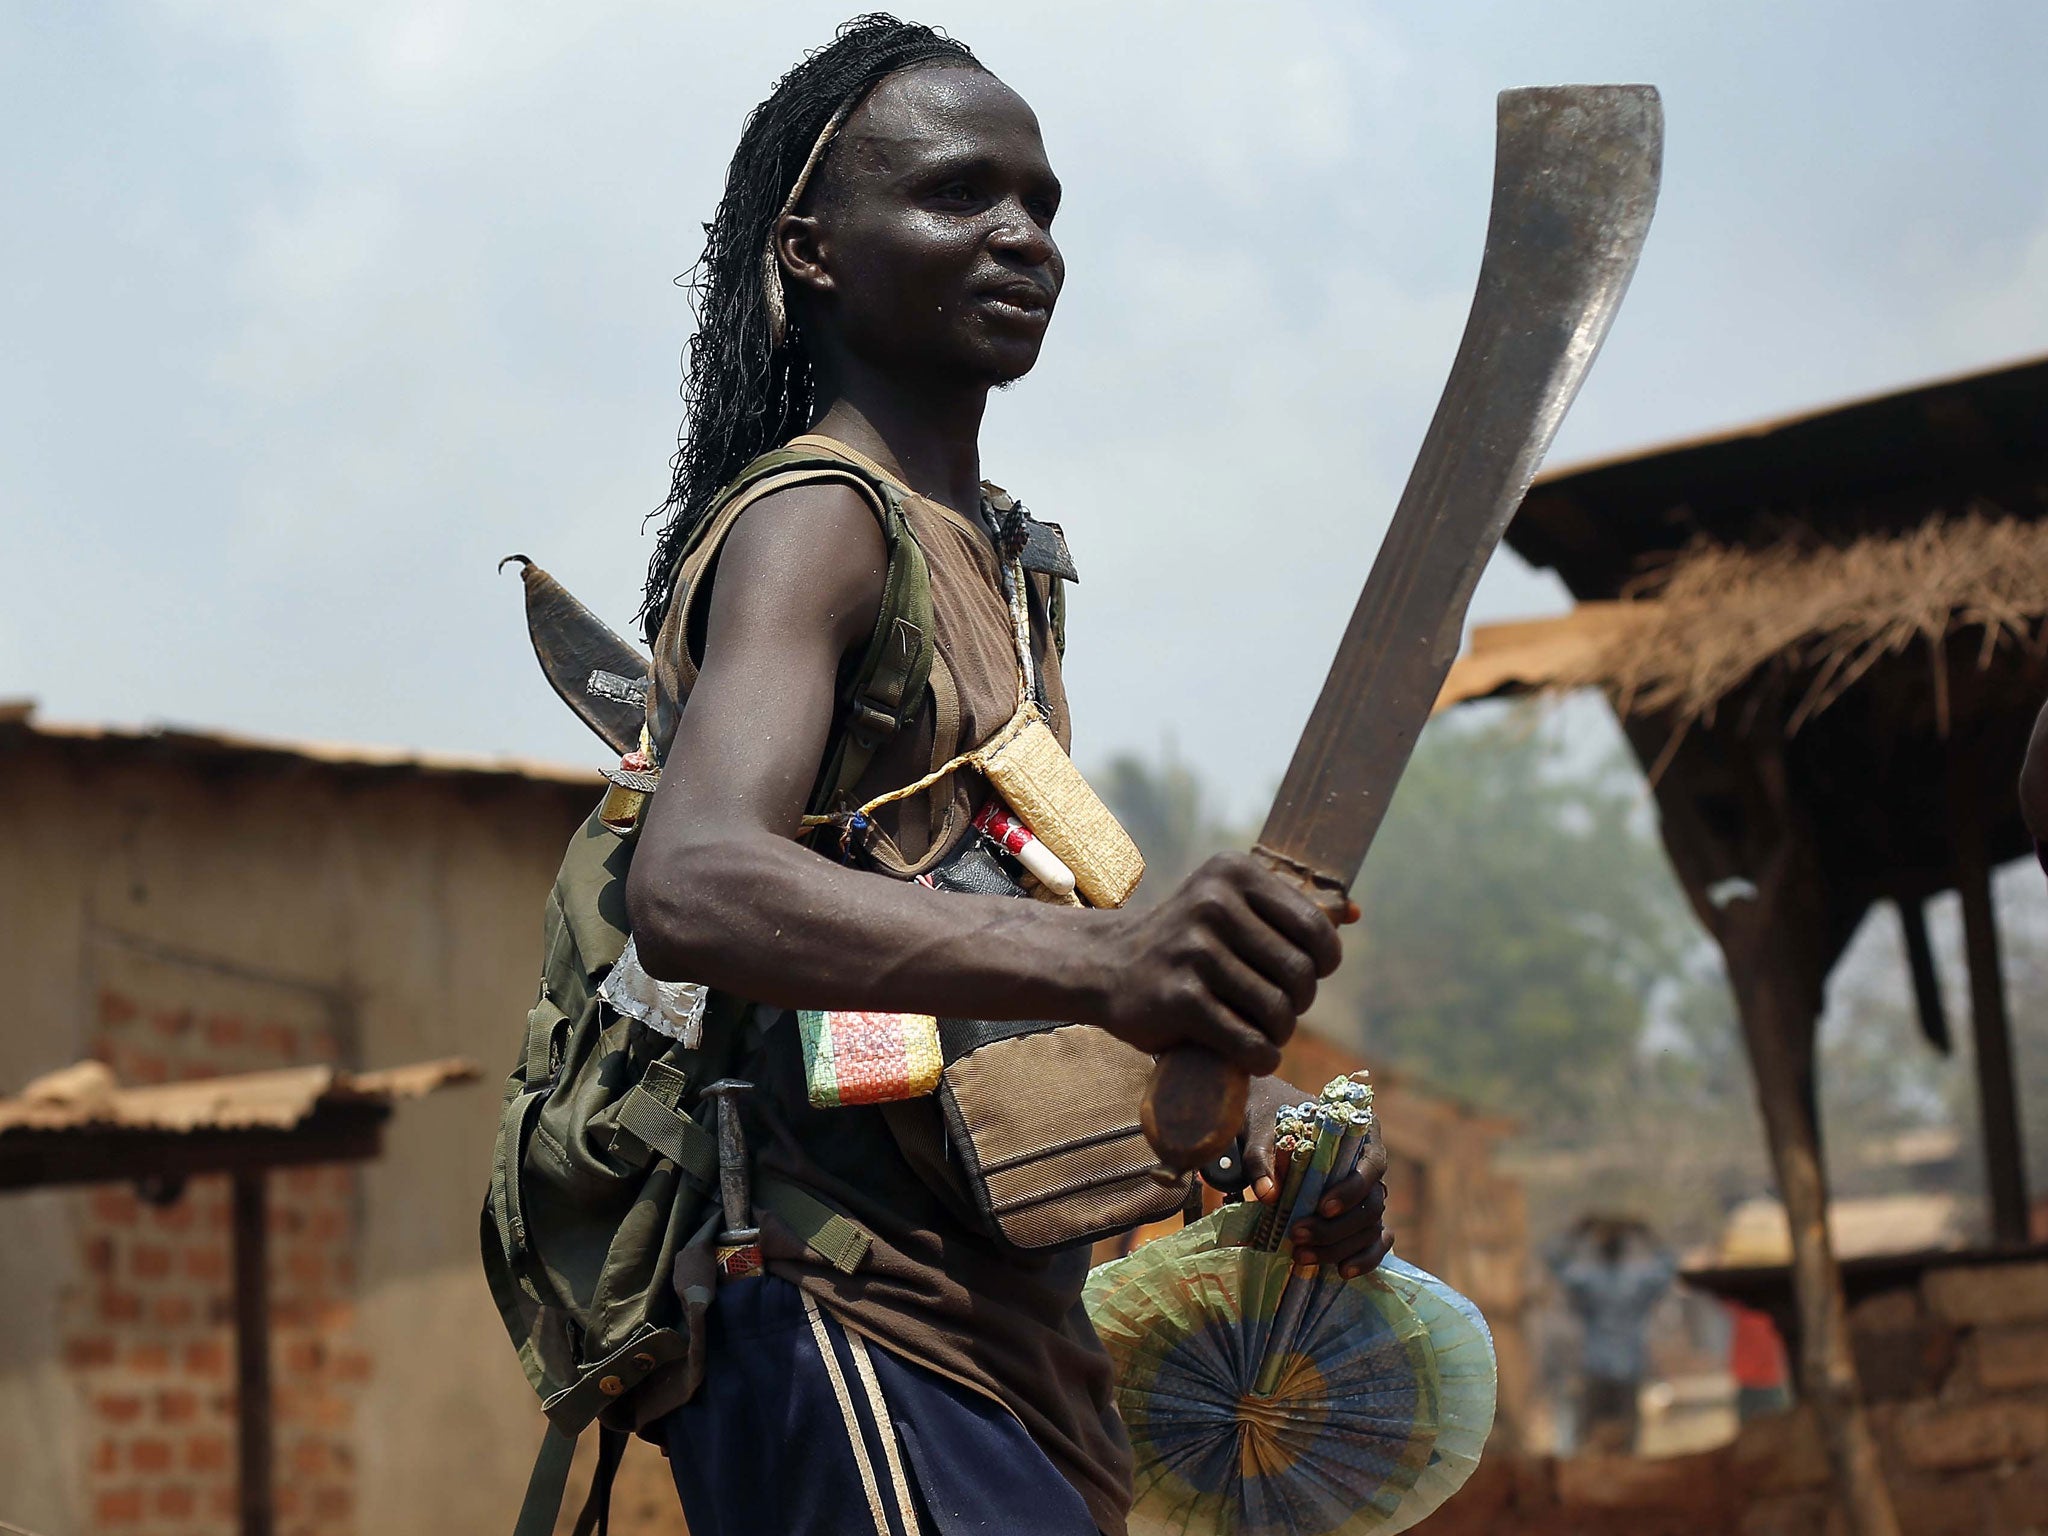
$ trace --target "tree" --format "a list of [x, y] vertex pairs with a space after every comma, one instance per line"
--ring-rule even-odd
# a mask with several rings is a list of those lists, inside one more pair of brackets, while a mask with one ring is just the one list
[[1641, 780], [1615, 753], [1591, 765], [1576, 765], [1558, 723], [1515, 714], [1442, 718], [1427, 728], [1355, 892], [1361, 908], [1362, 1044], [1462, 1096], [1561, 1134], [1587, 1122], [1606, 1080], [1635, 1072], [1649, 1024], [1673, 998], [1703, 941], [1654, 837]]

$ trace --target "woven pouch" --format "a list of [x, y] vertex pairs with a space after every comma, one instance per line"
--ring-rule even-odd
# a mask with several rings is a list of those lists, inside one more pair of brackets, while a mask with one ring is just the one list
[[1003, 734], [991, 749], [975, 755], [973, 762], [1030, 831], [1074, 872], [1076, 889], [1096, 908], [1120, 908], [1136, 887], [1144, 871], [1143, 856], [1115, 817], [1086, 782], [1046, 723], [1034, 715], [1015, 731]]
[[808, 1100], [816, 1109], [891, 1102], [929, 1095], [938, 1085], [943, 1064], [936, 1021], [932, 1016], [858, 1011], [800, 1011], [798, 1018]]

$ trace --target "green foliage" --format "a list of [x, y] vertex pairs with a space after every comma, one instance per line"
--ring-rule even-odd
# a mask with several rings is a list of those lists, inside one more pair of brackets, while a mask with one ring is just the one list
[[[1594, 1103], [1593, 1081], [1635, 1061], [1654, 999], [1673, 991], [1702, 942], [1650, 828], [1640, 776], [1615, 755], [1590, 767], [1572, 761], [1567, 737], [1524, 713], [1437, 721], [1425, 732], [1355, 893], [1365, 917], [1347, 936], [1347, 964], [1317, 1017], [1386, 1062], [1414, 1070], [1441, 1090], [1542, 1126], [1564, 1128], [1585, 1120]], [[1217, 849], [1249, 846], [1251, 829], [1230, 827], [1210, 809], [1197, 776], [1174, 760], [1157, 767], [1123, 756], [1102, 775], [1102, 793], [1147, 855], [1146, 896], [1156, 900]]]
[[1148, 865], [1134, 902], [1145, 906], [1170, 892], [1211, 855], [1230, 848], [1249, 846], [1250, 834], [1227, 825], [1208, 806], [1203, 785], [1193, 771], [1171, 756], [1156, 767], [1128, 754], [1113, 759], [1100, 779], [1098, 791], [1142, 850]]
[[1524, 714], [1441, 720], [1427, 729], [1355, 893], [1365, 916], [1352, 949], [1363, 962], [1362, 1037], [1367, 1050], [1419, 1070], [1441, 1088], [1540, 1126], [1564, 1130], [1588, 1118], [1603, 1080], [1633, 1065], [1655, 1006], [1672, 993], [1702, 941], [1654, 836], [1639, 775], [1614, 757], [1587, 767], [1572, 764], [1563, 735]]

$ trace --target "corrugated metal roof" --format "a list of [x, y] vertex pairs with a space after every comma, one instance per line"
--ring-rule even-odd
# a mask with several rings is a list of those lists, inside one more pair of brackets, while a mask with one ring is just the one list
[[141, 1087], [121, 1087], [105, 1064], [88, 1060], [32, 1081], [16, 1097], [0, 1100], [0, 1134], [104, 1129], [187, 1132], [231, 1130], [289, 1130], [308, 1120], [322, 1104], [369, 1103], [388, 1105], [480, 1078], [480, 1068], [467, 1059], [449, 1058], [367, 1073], [351, 1073], [328, 1066], [312, 1066]]
[[12, 735], [202, 758], [292, 761], [357, 772], [430, 777], [492, 777], [595, 788], [601, 780], [597, 766], [582, 767], [528, 758], [435, 752], [393, 747], [272, 738], [167, 725], [128, 726], [47, 721], [36, 717], [32, 700], [0, 700], [0, 746]]

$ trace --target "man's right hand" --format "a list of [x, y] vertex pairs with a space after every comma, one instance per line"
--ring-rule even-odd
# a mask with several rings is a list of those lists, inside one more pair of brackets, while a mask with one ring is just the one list
[[1093, 1021], [1134, 1046], [1155, 1053], [1185, 1044], [1206, 1047], [1255, 1077], [1273, 1072], [1298, 1019], [1313, 1004], [1319, 979], [1333, 973], [1341, 958], [1341, 943], [1333, 920], [1304, 891], [1247, 854], [1223, 854], [1209, 860], [1165, 901], [1150, 909], [1114, 913], [1102, 932], [1106, 981], [1102, 1015]]

